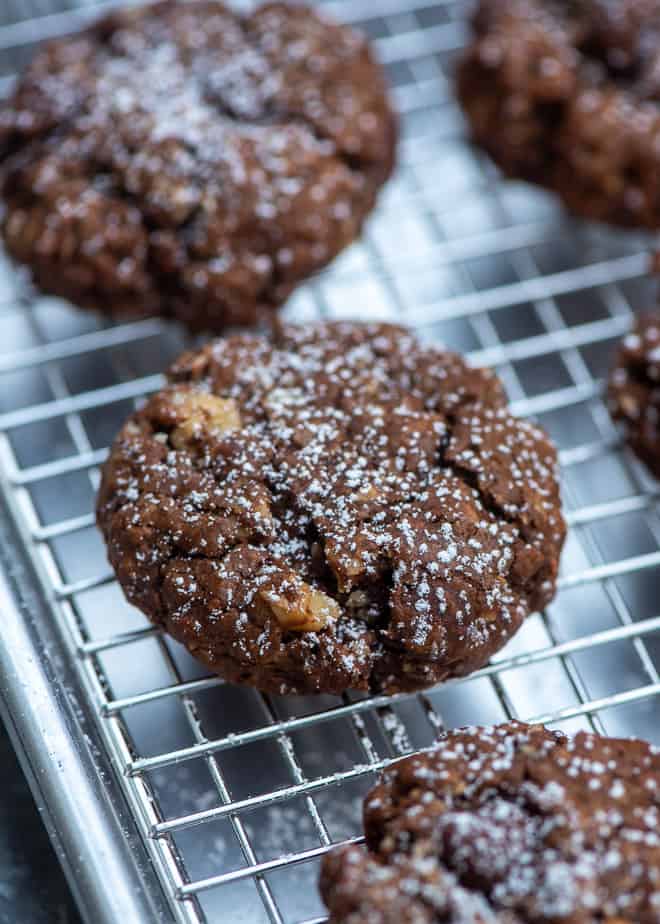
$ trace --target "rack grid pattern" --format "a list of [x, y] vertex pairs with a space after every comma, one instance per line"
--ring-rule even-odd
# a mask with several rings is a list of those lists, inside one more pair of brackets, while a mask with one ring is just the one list
[[[660, 568], [660, 490], [621, 443], [603, 401], [603, 384], [616, 340], [629, 328], [633, 311], [650, 308], [655, 295], [647, 277], [649, 241], [573, 222], [544, 193], [500, 180], [492, 166], [464, 143], [464, 126], [451, 94], [452, 63], [465, 38], [466, 3], [455, 0], [329, 0], [323, 8], [367, 31], [387, 68], [402, 117], [400, 166], [362, 240], [295, 296], [286, 314], [303, 322], [320, 316], [382, 318], [414, 325], [423, 336], [467, 352], [472, 361], [498, 367], [516, 412], [536, 417], [560, 446], [565, 500], [570, 526], [558, 596], [546, 613], [533, 615], [497, 660], [473, 676], [414, 696], [318, 698], [272, 697], [230, 687], [207, 674], [124, 601], [109, 572], [92, 514], [98, 469], [125, 414], [160, 384], [162, 367], [188, 344], [179, 330], [153, 319], [117, 324], [36, 294], [6, 261], [0, 264], [0, 463], [10, 486], [12, 512], [97, 719], [98, 728], [177, 922], [308, 924], [325, 920], [315, 886], [320, 858], [333, 843], [359, 838], [361, 797], [389, 761], [432, 742], [442, 728], [513, 717], [542, 720], [572, 731], [586, 726], [604, 734], [638, 734], [660, 743], [660, 614], [657, 591]], [[46, 0], [11, 1], [0, 26], [0, 85], [5, 91], [36, 40], [73, 29], [102, 3], [51, 13]]]

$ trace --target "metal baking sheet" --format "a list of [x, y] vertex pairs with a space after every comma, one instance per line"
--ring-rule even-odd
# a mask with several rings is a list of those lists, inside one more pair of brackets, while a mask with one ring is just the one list
[[[450, 0], [331, 0], [322, 7], [367, 31], [387, 69], [402, 118], [400, 165], [362, 239], [294, 297], [285, 311], [290, 318], [375, 318], [399, 321], [499, 369], [516, 412], [536, 417], [560, 446], [565, 504], [571, 524], [558, 597], [545, 613], [533, 615], [494, 663], [472, 677], [415, 696], [318, 698], [268, 697], [211, 678], [178, 646], [158, 633], [125, 601], [112, 579], [92, 514], [99, 465], [125, 415], [160, 383], [162, 368], [189, 343], [179, 329], [154, 319], [118, 324], [32, 291], [22, 274], [0, 260], [0, 452], [2, 503], [0, 660], [3, 711], [87, 921], [94, 922], [166, 921], [235, 924], [310, 924], [324, 920], [316, 885], [320, 857], [334, 843], [360, 836], [360, 798], [389, 760], [432, 742], [440, 729], [460, 724], [538, 717], [570, 731], [585, 727], [616, 735], [640, 735], [660, 744], [660, 615], [657, 590], [660, 571], [659, 488], [622, 444], [603, 403], [603, 384], [616, 340], [629, 328], [633, 312], [650, 308], [657, 296], [647, 275], [649, 239], [574, 222], [545, 193], [501, 180], [492, 165], [465, 144], [463, 121], [451, 93], [452, 62], [465, 39], [466, 3]], [[5, 93], [38, 39], [72, 30], [100, 6], [12, 0], [0, 10], [0, 87]]]

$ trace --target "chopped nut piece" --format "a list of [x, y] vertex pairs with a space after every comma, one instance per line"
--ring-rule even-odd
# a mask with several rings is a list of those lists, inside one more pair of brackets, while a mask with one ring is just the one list
[[238, 404], [234, 399], [225, 399], [203, 392], [190, 392], [180, 400], [179, 405], [184, 416], [184, 421], [171, 432], [171, 444], [177, 449], [184, 449], [192, 442], [206, 434], [217, 433], [222, 433], [241, 427], [241, 419]]
[[357, 503], [366, 503], [374, 500], [379, 497], [378, 489], [372, 485], [363, 485], [353, 496], [353, 500]]
[[620, 407], [624, 414], [633, 419], [639, 418], [640, 413], [640, 408], [638, 400], [633, 395], [623, 394], [619, 401]]
[[337, 602], [321, 591], [315, 589], [305, 583], [301, 583], [292, 599], [273, 590], [263, 590], [259, 593], [259, 597], [268, 607], [277, 620], [281, 627], [289, 631], [297, 631], [306, 632], [319, 631], [325, 627], [330, 620], [337, 619], [340, 614], [340, 608]]
[[337, 581], [337, 587], [340, 593], [350, 593], [358, 580], [363, 577], [367, 569], [364, 561], [361, 555], [357, 554], [351, 556], [347, 554], [341, 555], [337, 555], [331, 549], [326, 548], [326, 560]]
[[255, 518], [272, 521], [273, 517], [270, 505], [266, 499], [262, 497], [256, 497], [254, 501], [252, 510]]

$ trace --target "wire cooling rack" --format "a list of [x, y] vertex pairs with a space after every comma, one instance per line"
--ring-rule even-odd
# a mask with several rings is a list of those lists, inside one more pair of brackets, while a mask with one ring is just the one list
[[[570, 524], [558, 597], [545, 614], [534, 615], [494, 663], [472, 676], [416, 696], [317, 698], [263, 696], [207, 676], [186, 654], [125, 603], [109, 571], [92, 513], [99, 466], [125, 415], [161, 382], [161, 370], [187, 344], [180, 330], [154, 319], [118, 324], [34, 293], [5, 262], [0, 268], [0, 456], [4, 502], [2, 655], [4, 711], [88, 920], [308, 924], [325, 919], [316, 888], [319, 860], [331, 844], [360, 836], [360, 800], [380, 769], [402, 754], [429, 744], [443, 727], [517, 717], [606, 733], [640, 735], [660, 743], [659, 489], [621, 443], [603, 402], [603, 384], [615, 342], [629, 327], [633, 310], [649, 308], [655, 297], [646, 275], [649, 241], [573, 222], [544, 193], [500, 180], [492, 167], [464, 143], [464, 125], [451, 93], [452, 62], [464, 39], [467, 5], [453, 0], [331, 0], [324, 7], [367, 31], [387, 69], [402, 118], [401, 163], [362, 241], [298, 294], [286, 310], [291, 318], [346, 317], [384, 318], [414, 325], [422, 335], [467, 352], [472, 361], [498, 367], [517, 413], [535, 416], [560, 446], [565, 502]], [[99, 6], [54, 13], [38, 0], [30, 0], [35, 19], [25, 20], [26, 3], [11, 0], [0, 28], [0, 86], [6, 90], [37, 39], [69, 30]]]

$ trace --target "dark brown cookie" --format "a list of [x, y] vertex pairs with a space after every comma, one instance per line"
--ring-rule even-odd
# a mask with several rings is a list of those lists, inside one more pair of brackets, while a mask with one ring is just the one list
[[611, 413], [614, 419], [622, 422], [627, 442], [636, 453], [647, 465], [656, 477], [660, 477], [660, 315], [639, 317], [633, 330], [623, 340], [610, 377], [608, 394]]
[[170, 371], [170, 383], [130, 419], [119, 436], [104, 470], [97, 519], [107, 541], [110, 559], [128, 599], [225, 679], [279, 692], [341, 692], [349, 688], [393, 691], [419, 688], [479, 668], [514, 633], [527, 614], [552, 599], [563, 533], [554, 449], [540, 430], [509, 415], [498, 379], [489, 371], [468, 368], [458, 355], [420, 344], [406, 330], [392, 326], [339, 323], [282, 327], [272, 342], [256, 336], [234, 336], [184, 356]]
[[330, 924], [597, 924], [657, 924], [660, 920], [660, 751], [641, 741], [602, 738], [582, 732], [572, 739], [542, 727], [513, 723], [491, 728], [466, 728], [447, 733], [435, 749], [408, 758], [391, 767], [365, 801], [364, 818], [368, 852], [352, 846], [328, 854], [322, 867], [321, 890], [330, 911]]
[[3, 233], [10, 254], [29, 267], [39, 288], [85, 306], [117, 314], [160, 314], [177, 318], [195, 329], [220, 330], [228, 324], [250, 324], [285, 299], [296, 284], [323, 266], [356, 237], [394, 163], [396, 122], [387, 98], [384, 76], [362, 36], [304, 7], [270, 2], [244, 18], [214, 0], [196, 0], [184, 4], [170, 1], [112, 14], [78, 35], [48, 43], [37, 54], [9, 100], [0, 106], [0, 157], [6, 213]]
[[473, 136], [507, 175], [540, 184], [556, 192], [570, 209], [580, 215], [621, 225], [660, 228], [660, 109], [660, 0], [480, 0], [473, 22], [474, 37], [458, 69], [458, 90]]

